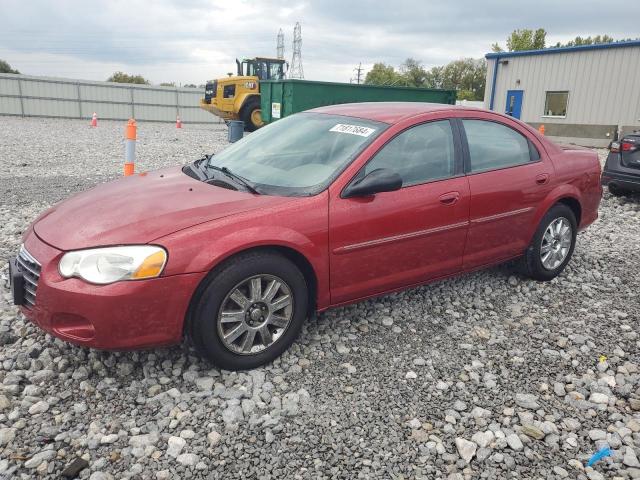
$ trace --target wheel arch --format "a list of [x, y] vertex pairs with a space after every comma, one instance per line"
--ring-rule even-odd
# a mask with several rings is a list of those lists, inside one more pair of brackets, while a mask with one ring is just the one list
[[260, 100], [260, 95], [256, 93], [244, 93], [239, 96], [236, 100], [236, 110], [240, 116], [251, 100], [256, 99]]
[[294, 263], [300, 270], [304, 277], [307, 284], [309, 301], [308, 308], [308, 316], [311, 317], [316, 314], [318, 298], [318, 279], [317, 274], [311, 263], [304, 254], [295, 249], [288, 246], [274, 244], [254, 246], [234, 252], [216, 262], [206, 275], [200, 282], [191, 296], [183, 325], [183, 334], [188, 333], [191, 320], [197, 305], [206, 287], [210, 281], [224, 265], [232, 261], [242, 255], [255, 252], [272, 252], [283, 256]]
[[576, 221], [577, 226], [580, 226], [581, 222], [582, 214], [582, 207], [579, 201], [575, 197], [569, 196], [560, 198], [553, 204], [563, 204], [567, 206], [571, 209], [574, 214]]
[[576, 221], [579, 226], [583, 211], [582, 204], [582, 196], [580, 190], [573, 185], [568, 184], [564, 184], [558, 186], [549, 192], [542, 203], [539, 206], [537, 210], [533, 227], [531, 234], [532, 236], [542, 218], [555, 204], [560, 203], [564, 204], [571, 208], [576, 217]]

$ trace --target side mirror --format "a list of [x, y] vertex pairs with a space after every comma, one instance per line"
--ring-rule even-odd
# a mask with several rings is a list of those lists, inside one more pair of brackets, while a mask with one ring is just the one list
[[354, 182], [347, 187], [342, 196], [344, 198], [373, 195], [377, 193], [393, 191], [399, 190], [402, 186], [403, 181], [399, 174], [389, 169], [381, 168], [373, 171], [368, 174], [363, 178]]

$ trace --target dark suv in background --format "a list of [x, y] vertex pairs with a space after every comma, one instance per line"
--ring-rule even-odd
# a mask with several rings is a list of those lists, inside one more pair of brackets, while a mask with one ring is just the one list
[[607, 186], [611, 194], [618, 196], [640, 192], [640, 131], [636, 131], [631, 134], [625, 135], [621, 140], [612, 142], [609, 148], [609, 152], [602, 175], [601, 180], [603, 186]]

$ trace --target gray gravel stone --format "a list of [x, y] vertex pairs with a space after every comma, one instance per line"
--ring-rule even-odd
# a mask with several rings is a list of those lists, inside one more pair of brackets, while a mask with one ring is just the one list
[[640, 468], [640, 463], [632, 447], [627, 446], [624, 451], [623, 464], [629, 467]]
[[28, 410], [30, 414], [35, 415], [40, 414], [46, 412], [49, 408], [49, 404], [45, 401], [38, 401], [38, 402], [32, 405]]
[[12, 442], [14, 439], [16, 435], [16, 429], [14, 428], [0, 428], [0, 446], [3, 446], [8, 444]]
[[187, 466], [193, 466], [197, 464], [199, 459], [197, 455], [190, 453], [186, 453], [179, 455], [176, 459], [176, 461], [182, 465]]
[[477, 446], [475, 443], [462, 438], [456, 438], [455, 443], [458, 453], [465, 463], [469, 464], [476, 453]]
[[492, 443], [495, 438], [494, 432], [488, 430], [484, 432], [476, 432], [472, 437], [472, 441], [476, 443], [480, 448], [486, 448]]
[[56, 456], [56, 452], [53, 450], [45, 450], [34, 455], [24, 463], [24, 466], [29, 469], [35, 469], [43, 462], [50, 460]]
[[524, 446], [517, 434], [513, 433], [511, 434], [510, 434], [506, 437], [506, 441], [509, 447], [514, 450], [517, 451], [523, 450]]
[[94, 472], [90, 475], [89, 480], [113, 480], [114, 478], [112, 475], [106, 472], [101, 472], [97, 471], [95, 472]]
[[181, 452], [186, 445], [186, 441], [182, 438], [173, 436], [168, 439], [168, 446], [166, 452], [170, 456], [176, 458]]
[[518, 406], [522, 408], [535, 410], [539, 408], [539, 404], [537, 403], [538, 397], [532, 394], [528, 394], [518, 393], [515, 397], [515, 402]]

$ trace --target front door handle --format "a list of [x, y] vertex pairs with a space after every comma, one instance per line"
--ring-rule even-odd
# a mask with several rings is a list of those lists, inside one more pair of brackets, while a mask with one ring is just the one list
[[548, 183], [549, 181], [550, 175], [546, 173], [544, 173], [536, 176], [536, 183], [540, 185], [544, 185]]
[[458, 200], [460, 196], [460, 193], [456, 191], [452, 192], [449, 192], [442, 195], [439, 198], [440, 203], [444, 204], [445, 205], [451, 205], [455, 204]]

